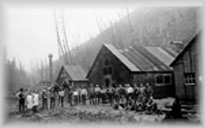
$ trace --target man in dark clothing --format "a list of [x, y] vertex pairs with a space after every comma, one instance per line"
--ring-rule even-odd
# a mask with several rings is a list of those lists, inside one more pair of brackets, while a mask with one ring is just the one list
[[109, 102], [111, 106], [113, 103], [113, 96], [114, 98], [113, 93], [114, 95], [113, 87], [111, 85], [107, 90], [107, 94], [109, 98]]
[[19, 113], [24, 113], [25, 109], [25, 96], [23, 90], [23, 88], [21, 88], [19, 94], [18, 92], [17, 97], [19, 100]]
[[115, 86], [114, 91], [114, 99], [116, 103], [119, 103], [120, 97], [120, 87], [119, 86]]
[[181, 105], [178, 97], [175, 97], [175, 100], [172, 107], [171, 115], [174, 119], [178, 119], [182, 118], [181, 107]]
[[74, 87], [70, 86], [68, 88], [68, 104], [69, 102], [71, 107], [73, 104], [72, 100], [74, 99], [72, 98], [73, 92], [73, 88]]
[[95, 104], [94, 103], [94, 88], [92, 84], [90, 84], [89, 91], [88, 91], [90, 104], [91, 105]]
[[47, 91], [45, 90], [43, 90], [42, 95], [42, 102], [43, 110], [48, 110], [48, 98]]
[[50, 109], [54, 109], [55, 107], [55, 93], [53, 89], [50, 91]]
[[102, 88], [100, 92], [101, 96], [102, 104], [106, 103], [106, 91], [107, 91], [105, 87], [106, 86], [102, 86]]

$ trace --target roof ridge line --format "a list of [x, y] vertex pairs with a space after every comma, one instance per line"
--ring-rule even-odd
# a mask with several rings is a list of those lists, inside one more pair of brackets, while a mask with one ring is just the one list
[[126, 67], [131, 71], [140, 71], [140, 69], [135, 66], [131, 61], [120, 52], [119, 53], [119, 49], [118, 49], [114, 46], [111, 44], [103, 44], [110, 52], [111, 50], [111, 53], [115, 55], [123, 64], [125, 64]]

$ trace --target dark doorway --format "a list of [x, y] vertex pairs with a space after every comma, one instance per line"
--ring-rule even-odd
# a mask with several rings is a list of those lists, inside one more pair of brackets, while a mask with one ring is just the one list
[[105, 81], [105, 86], [108, 87], [109, 87], [110, 83], [110, 79], [106, 78]]

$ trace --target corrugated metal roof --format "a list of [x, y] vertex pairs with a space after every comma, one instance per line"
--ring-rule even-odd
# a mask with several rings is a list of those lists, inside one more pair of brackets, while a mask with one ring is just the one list
[[155, 70], [158, 69], [158, 71], [168, 70], [166, 69], [168, 68], [167, 65], [162, 62], [157, 58], [150, 53], [150, 52], [145, 49], [145, 47], [135, 47], [137, 50], [139, 52], [152, 63], [154, 64], [154, 67], [153, 67]]
[[82, 66], [76, 65], [65, 65], [64, 68], [73, 81], [83, 81], [87, 80], [86, 77], [86, 72], [80, 67]]
[[174, 56], [173, 56], [164, 50], [160, 47], [145, 47], [151, 54], [157, 58], [162, 62], [168, 66], [169, 66], [172, 61], [174, 60]]
[[173, 60], [174, 59], [176, 54], [172, 51], [170, 49], [168, 50], [163, 49], [165, 48], [157, 47], [140, 47], [134, 46], [123, 49], [117, 49], [113, 46], [111, 44], [107, 44], [105, 45], [116, 57], [120, 58], [118, 59], [130, 68], [128, 69], [132, 69], [131, 71], [135, 72], [140, 71], [170, 71], [171, 69], [169, 66], [169, 65]]
[[123, 54], [128, 58], [129, 58], [129, 60], [133, 62], [140, 70], [141, 68], [141, 71], [148, 71], [153, 70], [157, 70], [159, 69], [154, 69], [154, 67], [153, 63], [152, 63], [148, 60], [141, 54], [139, 52], [138, 53], [136, 49], [131, 49], [127, 52]]
[[128, 67], [130, 71], [139, 71], [141, 70], [137, 68], [136, 65], [135, 65], [127, 58], [122, 54], [121, 53], [121, 52], [112, 45], [110, 44], [104, 44], [105, 47], [109, 49], [110, 52], [111, 50], [112, 54], [113, 54], [124, 64], [126, 64], [124, 65]]

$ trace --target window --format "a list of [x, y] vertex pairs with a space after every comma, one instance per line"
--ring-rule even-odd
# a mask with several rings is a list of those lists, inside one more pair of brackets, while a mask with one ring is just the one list
[[105, 75], [112, 74], [112, 67], [111, 66], [109, 67], [104, 67], [103, 70], [103, 74]]
[[191, 85], [195, 85], [195, 74], [193, 73], [186, 73], [184, 74], [185, 78], [185, 85], [187, 86]]
[[112, 74], [112, 69], [109, 58], [106, 58], [104, 61], [103, 74], [106, 75]]
[[156, 83], [159, 84], [163, 84], [163, 76], [161, 75], [157, 75], [156, 78]]
[[171, 75], [165, 75], [164, 78], [164, 83], [167, 84], [171, 84]]
[[169, 74], [158, 74], [160, 75], [156, 75], [155, 78], [155, 83], [157, 86], [170, 85], [172, 83], [171, 80], [171, 75]]
[[104, 61], [104, 66], [109, 66], [110, 64], [110, 62], [108, 58], [107, 57]]

